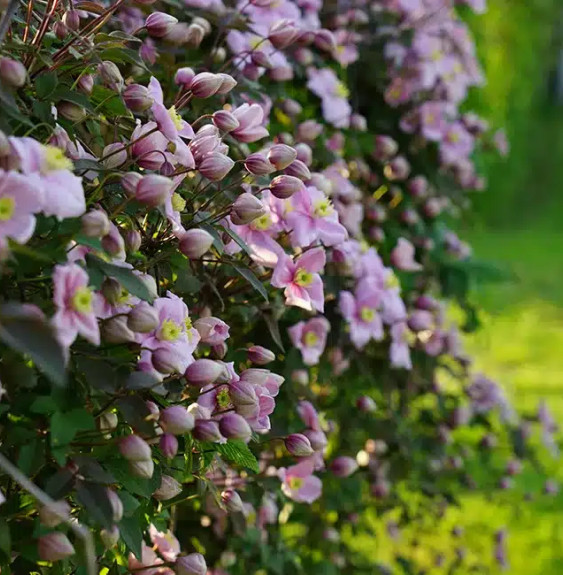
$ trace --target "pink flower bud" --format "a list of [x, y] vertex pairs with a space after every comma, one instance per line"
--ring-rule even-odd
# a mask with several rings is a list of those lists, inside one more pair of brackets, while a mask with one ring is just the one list
[[248, 382], [254, 385], [264, 385], [272, 373], [269, 370], [260, 368], [249, 368], [242, 371], [240, 375], [240, 379]]
[[198, 48], [203, 40], [205, 36], [205, 29], [197, 23], [193, 23], [188, 26], [186, 36], [186, 44], [191, 47]]
[[147, 88], [139, 84], [130, 84], [125, 89], [123, 93], [123, 98], [126, 106], [133, 112], [142, 112], [148, 109], [153, 105], [154, 101]]
[[296, 40], [300, 33], [290, 20], [283, 19], [277, 21], [270, 29], [268, 39], [275, 48], [280, 49], [286, 48]]
[[407, 322], [410, 329], [415, 332], [418, 332], [432, 329], [434, 325], [434, 316], [430, 311], [420, 310], [414, 310], [410, 315]]
[[440, 214], [442, 210], [442, 206], [441, 202], [439, 198], [434, 197], [428, 199], [425, 203], [423, 207], [424, 214], [429, 218], [435, 218]]
[[158, 312], [148, 303], [143, 301], [136, 305], [129, 313], [127, 317], [128, 327], [133, 331], [139, 333], [149, 333], [158, 327], [160, 322]]
[[232, 489], [225, 489], [221, 494], [221, 499], [228, 511], [233, 513], [238, 512], [242, 512], [244, 508], [242, 500], [240, 496], [236, 490]]
[[97, 426], [100, 431], [106, 434], [112, 431], [117, 428], [118, 422], [118, 418], [116, 413], [112, 412], [106, 412], [101, 414], [97, 421]]
[[177, 455], [178, 449], [178, 442], [177, 438], [173, 434], [165, 433], [160, 437], [159, 444], [160, 449], [162, 453], [166, 458], [171, 459]]
[[115, 63], [110, 61], [104, 61], [98, 65], [97, 69], [101, 79], [105, 86], [106, 86], [112, 90], [119, 92], [123, 89], [124, 83], [123, 77], [119, 69]]
[[290, 176], [295, 177], [302, 181], [309, 181], [311, 178], [311, 173], [309, 169], [303, 161], [297, 159], [293, 162], [285, 169], [284, 174]]
[[68, 519], [71, 511], [70, 505], [64, 500], [54, 501], [53, 504], [42, 506], [39, 511], [39, 518], [42, 525], [51, 528], [55, 527], [61, 523], [64, 519]]
[[406, 158], [402, 156], [397, 156], [387, 166], [389, 169], [386, 175], [390, 180], [403, 180], [407, 178], [411, 170], [410, 165]]
[[154, 464], [152, 460], [136, 461], [129, 461], [129, 468], [132, 474], [142, 478], [149, 479], [152, 477], [154, 470]]
[[221, 364], [209, 359], [197, 359], [186, 369], [185, 376], [190, 384], [196, 386], [201, 387], [215, 382], [223, 372], [223, 367]]
[[391, 138], [391, 137], [383, 135], [378, 135], [375, 139], [375, 147], [374, 154], [378, 160], [384, 160], [389, 159], [397, 154], [399, 147], [396, 141]]
[[106, 214], [103, 210], [95, 209], [97, 210], [92, 210], [82, 216], [81, 221], [81, 225], [82, 233], [88, 237], [99, 238], [108, 234], [110, 230], [110, 223]]
[[511, 476], [517, 475], [521, 473], [523, 468], [522, 463], [520, 460], [516, 459], [512, 459], [507, 463], [506, 468], [506, 473]]
[[304, 143], [298, 143], [295, 147], [297, 154], [297, 159], [304, 163], [308, 168], [312, 163], [313, 157], [313, 153], [311, 148], [308, 144]]
[[246, 418], [251, 418], [256, 416], [259, 411], [259, 407], [258, 398], [254, 386], [250, 383], [241, 380], [233, 383], [229, 386], [229, 394], [236, 412]]
[[271, 59], [268, 54], [260, 50], [256, 50], [251, 53], [251, 60], [254, 65], [258, 67], [269, 69], [273, 68], [273, 63]]
[[126, 248], [129, 253], [134, 253], [138, 252], [141, 246], [142, 242], [142, 238], [140, 233], [136, 230], [128, 230], [125, 235], [125, 244]]
[[14, 88], [20, 88], [26, 83], [27, 73], [25, 66], [19, 61], [4, 57], [0, 58], [0, 79], [6, 86]]
[[145, 27], [149, 35], [158, 38], [164, 37], [173, 27], [178, 21], [176, 18], [168, 14], [161, 12], [152, 12], [147, 18], [145, 22]]
[[138, 183], [135, 196], [138, 201], [152, 207], [156, 207], [161, 205], [171, 196], [173, 183], [170, 179], [160, 175], [154, 174], [150, 174], [143, 177]]
[[179, 247], [180, 251], [190, 259], [199, 259], [210, 249], [213, 242], [213, 237], [206, 230], [195, 228], [189, 230], [180, 237]]
[[337, 46], [335, 38], [333, 33], [329, 30], [325, 29], [322, 29], [315, 32], [315, 36], [314, 40], [315, 46], [324, 51], [331, 53], [335, 51]]
[[228, 74], [222, 73], [216, 75], [221, 79], [221, 83], [216, 93], [219, 94], [224, 94], [228, 93], [237, 85], [237, 81], [233, 77]]
[[379, 499], [384, 499], [389, 495], [390, 491], [390, 486], [388, 482], [384, 479], [378, 479], [375, 483], [370, 486], [370, 489], [373, 496]]
[[328, 445], [328, 441], [326, 436], [324, 432], [310, 429], [305, 430], [303, 434], [308, 438], [313, 449], [317, 452], [321, 452]]
[[161, 478], [161, 482], [160, 487], [152, 494], [156, 499], [160, 501], [166, 501], [172, 499], [178, 495], [182, 492], [182, 486], [177, 480], [172, 477], [168, 475], [163, 474]]
[[197, 329], [203, 343], [214, 345], [219, 344], [229, 337], [229, 326], [223, 321], [218, 318], [210, 316], [212, 317], [204, 317], [197, 320], [193, 323], [194, 328]]
[[225, 110], [218, 110], [213, 115], [213, 122], [216, 127], [221, 130], [225, 132], [229, 132], [239, 127], [240, 123], [233, 114]]
[[294, 370], [291, 375], [291, 381], [299, 385], [309, 385], [309, 374], [307, 370], [303, 369]]
[[278, 82], [290, 81], [293, 77], [293, 68], [288, 65], [286, 66], [277, 66], [271, 69], [268, 74], [271, 79]]
[[193, 429], [195, 422], [193, 415], [184, 407], [180, 405], [174, 405], [163, 410], [160, 415], [159, 423], [166, 433], [177, 435], [182, 435]]
[[199, 553], [192, 553], [176, 559], [175, 568], [177, 575], [206, 575], [207, 571], [207, 567], [204, 556]]
[[224, 342], [220, 342], [220, 343], [213, 345], [211, 349], [212, 351], [213, 357], [217, 359], [222, 359], [226, 356], [228, 349], [228, 345]]
[[274, 196], [280, 199], [286, 199], [304, 188], [303, 182], [299, 179], [293, 176], [283, 175], [274, 177], [270, 184], [270, 190]]
[[122, 165], [127, 161], [128, 157], [127, 150], [123, 143], [118, 142], [107, 145], [103, 150], [102, 155], [102, 162], [105, 167], [109, 169], [113, 169], [117, 168]]
[[153, 366], [158, 372], [166, 375], [181, 372], [184, 366], [183, 359], [176, 351], [167, 347], [160, 347], [152, 352], [151, 357], [151, 362]]
[[192, 81], [196, 74], [192, 68], [188, 67], [184, 67], [178, 69], [175, 76], [175, 83], [179, 86], [181, 86], [186, 89], [189, 89]]
[[376, 404], [374, 400], [370, 397], [365, 395], [357, 398], [356, 403], [357, 408], [361, 411], [365, 413], [373, 413], [376, 409]]
[[333, 460], [330, 466], [331, 471], [336, 477], [343, 478], [347, 477], [354, 473], [358, 469], [358, 465], [355, 459], [345, 456], [340, 456]]
[[299, 139], [305, 141], [309, 142], [314, 140], [321, 134], [323, 130], [323, 126], [314, 120], [307, 120], [298, 126], [297, 134]]
[[200, 419], [201, 420], [196, 420], [195, 426], [192, 432], [193, 436], [200, 441], [218, 442], [224, 439], [219, 429], [219, 425], [216, 421]]
[[127, 324], [127, 317], [123, 316], [118, 316], [108, 319], [102, 323], [101, 333], [104, 341], [111, 344], [121, 344], [135, 342], [136, 340], [135, 334], [130, 330]]
[[423, 176], [419, 175], [409, 180], [407, 184], [408, 189], [412, 196], [417, 198], [425, 196], [428, 190], [428, 180]]
[[247, 443], [250, 441], [252, 433], [250, 426], [242, 416], [236, 413], [226, 413], [219, 422], [219, 427], [221, 434], [230, 439], [239, 439]]
[[86, 111], [80, 106], [72, 102], [62, 101], [57, 104], [57, 109], [59, 114], [66, 119], [72, 122], [78, 123], [85, 119], [87, 115]]
[[75, 554], [75, 549], [65, 534], [60, 532], [53, 532], [39, 538], [38, 545], [38, 551], [40, 559], [44, 561], [57, 561], [65, 559]]
[[310, 66], [314, 61], [314, 54], [309, 48], [301, 47], [296, 50], [295, 51], [294, 55], [297, 62], [304, 66]]
[[253, 153], [248, 156], [245, 160], [245, 168], [251, 173], [255, 175], [266, 175], [271, 173], [275, 171], [275, 168], [269, 161], [266, 157], [259, 153]]
[[195, 75], [190, 84], [190, 89], [196, 98], [207, 98], [217, 93], [222, 84], [223, 80], [219, 75], [207, 72], [203, 72]]
[[235, 201], [231, 209], [230, 215], [232, 222], [236, 225], [245, 225], [266, 214], [267, 212], [267, 208], [260, 199], [248, 192], [243, 192]]
[[224, 154], [216, 151], [214, 151], [205, 156], [198, 167], [199, 172], [208, 179], [212, 181], [220, 181], [225, 177], [234, 166], [234, 161]]
[[314, 451], [309, 440], [305, 435], [298, 433], [294, 433], [286, 437], [284, 441], [286, 448], [290, 454], [296, 457], [307, 457], [313, 455]]
[[63, 14], [62, 21], [68, 29], [75, 32], [79, 29], [80, 25], [80, 16], [78, 11], [72, 9], [67, 11]]
[[139, 436], [132, 434], [121, 439], [119, 446], [119, 450], [123, 457], [129, 461], [146, 461], [151, 460], [152, 454], [150, 446]]
[[268, 160], [274, 165], [277, 170], [282, 170], [289, 166], [297, 157], [297, 151], [293, 148], [284, 144], [276, 144], [269, 149], [268, 154]]
[[55, 34], [58, 39], [62, 40], [66, 37], [68, 33], [68, 29], [62, 21], [56, 21], [53, 30]]
[[367, 121], [365, 117], [361, 115], [356, 113], [351, 115], [350, 120], [350, 127], [355, 130], [362, 132], [367, 131]]
[[124, 190], [128, 197], [135, 197], [138, 185], [143, 178], [143, 176], [136, 172], [129, 172], [121, 177], [121, 184]]
[[124, 510], [122, 502], [118, 495], [115, 491], [111, 489], [107, 489], [107, 495], [111, 505], [112, 509], [112, 520], [117, 523], [122, 519]]
[[118, 527], [114, 525], [109, 529], [102, 529], [100, 532], [100, 537], [105, 548], [109, 549], [113, 547], [118, 543], [120, 536], [120, 532]]
[[93, 75], [89, 74], [85, 74], [80, 77], [77, 85], [79, 90], [88, 96], [92, 93], [94, 85], [94, 79]]
[[275, 354], [270, 350], [264, 347], [258, 345], [250, 347], [247, 351], [248, 357], [252, 363], [259, 365], [265, 365], [275, 360]]
[[295, 117], [301, 114], [303, 110], [301, 104], [295, 100], [291, 99], [286, 99], [282, 101], [281, 106], [282, 111], [291, 117]]

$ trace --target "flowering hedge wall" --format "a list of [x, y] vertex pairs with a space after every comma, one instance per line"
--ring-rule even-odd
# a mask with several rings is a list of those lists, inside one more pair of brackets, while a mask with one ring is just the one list
[[[0, 26], [0, 400], [0, 564], [3, 573], [252, 574], [422, 572], [408, 545], [386, 566], [352, 548], [351, 539], [372, 534], [374, 517], [389, 518], [389, 533], [438, 521], [464, 488], [507, 489], [530, 457], [541, 474], [540, 460], [527, 439], [539, 430], [546, 445], [556, 455], [555, 425], [545, 405], [534, 418], [520, 420], [497, 384], [473, 370], [445, 308], [449, 298], [464, 312], [463, 330], [476, 329], [478, 316], [467, 295], [472, 277], [494, 273], [471, 256], [471, 249], [449, 227], [485, 185], [471, 158], [493, 147], [506, 154], [506, 140], [462, 105], [468, 90], [484, 83], [470, 35], [453, 0], [246, 0], [43, 1], [2, 0]], [[481, 568], [488, 558], [459, 550], [455, 555], [434, 558], [448, 573]], [[506, 532], [495, 533], [494, 556], [505, 566]], [[481, 0], [464, 0], [475, 12], [485, 9]]]

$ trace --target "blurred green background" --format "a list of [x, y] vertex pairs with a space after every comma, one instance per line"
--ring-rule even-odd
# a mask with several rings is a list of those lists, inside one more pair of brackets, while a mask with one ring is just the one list
[[[515, 279], [504, 283], [473, 285], [473, 299], [482, 309], [483, 328], [468, 338], [467, 347], [476, 359], [476, 367], [502, 382], [517, 409], [533, 414], [540, 399], [544, 398], [559, 423], [563, 414], [563, 195], [563, 105], [554, 96], [554, 74], [562, 45], [561, 41], [563, 8], [561, 0], [490, 0], [486, 15], [470, 19], [488, 84], [472, 98], [470, 104], [495, 126], [504, 126], [511, 142], [511, 153], [507, 160], [487, 158], [481, 167], [489, 179], [488, 191], [474, 200], [475, 214], [464, 225], [463, 233], [473, 246], [476, 257], [496, 263], [512, 272]], [[503, 494], [500, 501], [468, 498], [463, 509], [464, 521], [470, 523], [465, 536], [468, 545], [477, 540], [481, 526], [508, 527], [510, 573], [516, 575], [560, 575], [563, 571], [563, 496], [552, 498], [541, 496], [541, 484], [532, 472], [523, 474], [513, 495]], [[553, 461], [551, 471], [561, 484], [563, 475], [558, 461]], [[534, 493], [534, 500], [523, 504], [521, 491]], [[501, 572], [491, 560], [491, 573]]]

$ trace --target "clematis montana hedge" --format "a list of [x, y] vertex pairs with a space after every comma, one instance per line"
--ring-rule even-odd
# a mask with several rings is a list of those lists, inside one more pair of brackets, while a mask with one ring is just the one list
[[[416, 551], [430, 517], [436, 526], [465, 489], [507, 490], [530, 465], [546, 479], [545, 497], [558, 491], [548, 474], [551, 458], [558, 458], [557, 427], [545, 403], [536, 414], [516, 414], [499, 384], [473, 370], [458, 331], [476, 329], [479, 318], [468, 293], [472, 276], [487, 269], [449, 226], [469, 207], [472, 193], [486, 186], [473, 161], [481, 154], [509, 151], [505, 136], [463, 106], [467, 93], [485, 81], [462, 12], [486, 8], [477, 0], [148, 0], [0, 2], [0, 566], [2, 573], [237, 575], [422, 572], [429, 556], [451, 573], [479, 570], [492, 558], [506, 566], [506, 530], [491, 526], [486, 557], [434, 537], [422, 559]], [[381, 524], [392, 539], [404, 530], [403, 544], [380, 558], [367, 541]], [[452, 299], [465, 317], [459, 327], [446, 312]]]

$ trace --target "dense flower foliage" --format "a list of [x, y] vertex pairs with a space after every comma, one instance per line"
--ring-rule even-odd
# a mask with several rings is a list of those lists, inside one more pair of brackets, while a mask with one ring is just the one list
[[[423, 572], [414, 541], [384, 565], [353, 543], [372, 533], [376, 515], [395, 539], [403, 527], [438, 522], [463, 488], [507, 489], [532, 457], [537, 470], [540, 466], [533, 435], [538, 433], [552, 456], [557, 457], [556, 425], [545, 404], [521, 420], [497, 383], [474, 371], [446, 305], [452, 299], [465, 315], [463, 330], [475, 329], [479, 318], [469, 299], [469, 279], [484, 269], [449, 225], [485, 186], [473, 158], [491, 148], [507, 153], [506, 138], [462, 105], [469, 91], [484, 82], [471, 36], [458, 11], [486, 8], [479, 0], [325, 0], [176, 0], [41, 2], [1, 2], [0, 39], [0, 294], [0, 564], [2, 572], [119, 573], [199, 575], [313, 573]], [[465, 565], [477, 568], [491, 558], [468, 555], [460, 544], [453, 557], [431, 548], [426, 556], [452, 573]], [[490, 530], [490, 556], [505, 567], [507, 533]], [[544, 491], [554, 493], [558, 486], [547, 480]]]

